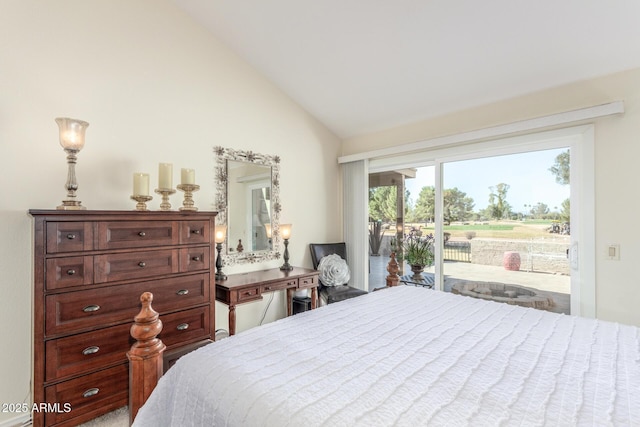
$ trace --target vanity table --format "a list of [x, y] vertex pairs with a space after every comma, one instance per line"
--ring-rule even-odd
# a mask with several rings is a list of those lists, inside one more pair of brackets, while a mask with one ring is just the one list
[[286, 290], [287, 294], [287, 316], [292, 315], [293, 292], [302, 289], [311, 289], [311, 308], [315, 310], [317, 302], [318, 271], [294, 266], [293, 270], [284, 271], [277, 268], [245, 273], [228, 275], [227, 280], [216, 280], [216, 300], [229, 306], [229, 334], [234, 336], [236, 328], [236, 305], [261, 300], [263, 293]]

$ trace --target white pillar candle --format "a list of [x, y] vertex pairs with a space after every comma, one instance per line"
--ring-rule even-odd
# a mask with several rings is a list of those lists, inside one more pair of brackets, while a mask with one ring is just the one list
[[134, 173], [133, 178], [133, 196], [149, 196], [149, 174], [143, 173]]
[[173, 183], [172, 179], [173, 175], [173, 167], [171, 163], [159, 163], [159, 174], [158, 189], [173, 189]]
[[195, 185], [195, 170], [193, 169], [182, 168], [181, 171], [181, 184], [184, 184]]

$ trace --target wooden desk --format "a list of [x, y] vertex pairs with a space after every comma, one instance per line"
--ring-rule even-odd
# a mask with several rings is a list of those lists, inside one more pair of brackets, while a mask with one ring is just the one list
[[293, 291], [301, 289], [311, 289], [312, 310], [316, 308], [317, 302], [318, 270], [295, 267], [290, 271], [283, 271], [278, 268], [245, 273], [228, 275], [228, 280], [216, 280], [216, 300], [229, 305], [229, 334], [234, 336], [236, 327], [236, 314], [235, 309], [238, 304], [261, 300], [264, 293], [282, 290], [287, 290], [287, 316], [292, 315], [292, 307]]

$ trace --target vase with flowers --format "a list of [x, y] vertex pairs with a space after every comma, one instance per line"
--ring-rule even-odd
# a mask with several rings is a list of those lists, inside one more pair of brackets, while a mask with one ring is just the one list
[[402, 258], [411, 266], [411, 269], [414, 274], [414, 279], [420, 281], [422, 278], [421, 274], [424, 270], [424, 268], [433, 265], [434, 261], [434, 238], [433, 234], [423, 236], [411, 235], [411, 234], [405, 238], [402, 246], [403, 252]]

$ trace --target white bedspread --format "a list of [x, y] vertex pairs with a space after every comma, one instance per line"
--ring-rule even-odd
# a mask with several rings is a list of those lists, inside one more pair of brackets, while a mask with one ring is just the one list
[[202, 348], [180, 359], [161, 381], [136, 418], [135, 426], [433, 426], [509, 426], [513, 425], [534, 426], [640, 426], [640, 328], [517, 307], [408, 286], [400, 286], [320, 308], [253, 329]]

